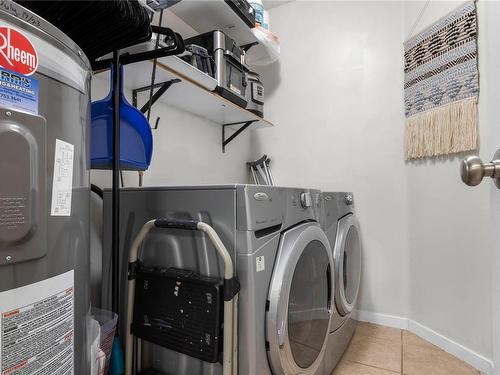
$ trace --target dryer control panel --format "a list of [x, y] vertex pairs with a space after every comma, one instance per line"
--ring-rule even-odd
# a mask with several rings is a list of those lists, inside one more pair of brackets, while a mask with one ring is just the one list
[[321, 209], [321, 192], [317, 190], [294, 188], [283, 188], [274, 186], [254, 185], [237, 185], [237, 226], [238, 230], [251, 230], [251, 231], [263, 229], [278, 225], [282, 225], [283, 229], [302, 221], [319, 221]]

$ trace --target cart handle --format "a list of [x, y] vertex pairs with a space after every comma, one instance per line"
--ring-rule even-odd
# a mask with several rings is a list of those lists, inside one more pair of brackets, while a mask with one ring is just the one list
[[223, 259], [224, 265], [224, 278], [226, 282], [234, 278], [234, 267], [232, 259], [227, 249], [215, 230], [209, 225], [201, 221], [187, 220], [154, 219], [145, 223], [139, 232], [132, 245], [129, 255], [129, 263], [134, 264], [139, 257], [140, 247], [146, 236], [152, 228], [174, 229], [187, 230], [196, 230], [201, 231], [208, 235], [208, 236], [215, 247], [219, 255]]

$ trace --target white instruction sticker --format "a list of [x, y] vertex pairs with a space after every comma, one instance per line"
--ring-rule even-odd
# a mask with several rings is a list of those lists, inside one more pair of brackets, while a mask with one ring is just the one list
[[6, 375], [59, 375], [74, 374], [74, 270], [60, 275], [37, 283], [0, 293], [0, 375]]
[[260, 256], [256, 258], [256, 272], [260, 272], [265, 270], [265, 258], [264, 256]]
[[58, 139], [56, 139], [54, 162], [54, 167], [51, 210], [51, 216], [71, 216], [72, 187], [73, 173], [74, 145], [71, 144]]

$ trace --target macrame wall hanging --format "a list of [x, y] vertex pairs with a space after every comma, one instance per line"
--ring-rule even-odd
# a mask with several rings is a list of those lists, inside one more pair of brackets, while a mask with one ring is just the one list
[[467, 2], [447, 16], [405, 42], [404, 69], [405, 73], [404, 88], [406, 122], [405, 153], [406, 160], [450, 154], [478, 149], [478, 106], [479, 84], [477, 41], [477, 14], [475, 2]]

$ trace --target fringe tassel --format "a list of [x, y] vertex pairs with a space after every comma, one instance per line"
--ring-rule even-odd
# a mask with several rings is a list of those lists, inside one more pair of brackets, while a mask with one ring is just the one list
[[406, 120], [405, 151], [405, 160], [427, 157], [457, 153], [467, 151], [476, 150], [478, 146], [478, 112], [477, 97], [473, 97], [415, 115]]

